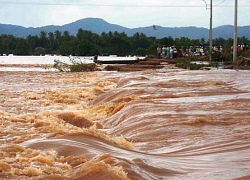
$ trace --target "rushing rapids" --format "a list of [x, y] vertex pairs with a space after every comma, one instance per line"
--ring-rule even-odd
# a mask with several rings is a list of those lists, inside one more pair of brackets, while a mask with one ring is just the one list
[[0, 71], [0, 118], [1, 122], [0, 149], [0, 179], [115, 179], [131, 180], [186, 179], [250, 179], [250, 71], [222, 70], [200, 71], [170, 70], [150, 70], [139, 72], [103, 72], [77, 73]]

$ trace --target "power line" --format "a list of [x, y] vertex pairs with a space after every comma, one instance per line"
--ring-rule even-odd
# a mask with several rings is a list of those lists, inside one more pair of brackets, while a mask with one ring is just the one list
[[[222, 0], [221, 2], [215, 5], [211, 5], [214, 7], [219, 7], [217, 6], [222, 7], [234, 7], [234, 5], [229, 5], [219, 6], [227, 0]], [[206, 7], [206, 9], [210, 9], [208, 7], [209, 4], [204, 0], [201, 0], [205, 3]], [[238, 4], [238, 7], [250, 7], [250, 5], [241, 5], [239, 6]]]
[[226, 1], [227, 0], [223, 0], [223, 1], [213, 6], [218, 6]]
[[[123, 4], [93, 4], [75, 3], [51, 3], [33, 2], [23, 2], [5, 1], [0, 1], [0, 3], [4, 4], [17, 5], [31, 5], [48, 6], [88, 6], [99, 7], [97, 6], [104, 7], [128, 7], [145, 8], [150, 8], [154, 7], [159, 8], [171, 8], [175, 7], [184, 8], [200, 8], [205, 6], [199, 5], [195, 5], [197, 6], [191, 5], [192, 6], [180, 5], [141, 5]], [[225, 5], [223, 6], [218, 6], [221, 7], [226, 7], [224, 8], [235, 7], [232, 5]], [[238, 7], [250, 7], [250, 5], [238, 5]], [[221, 4], [227, 0], [223, 0], [222, 2], [214, 6], [217, 6]]]

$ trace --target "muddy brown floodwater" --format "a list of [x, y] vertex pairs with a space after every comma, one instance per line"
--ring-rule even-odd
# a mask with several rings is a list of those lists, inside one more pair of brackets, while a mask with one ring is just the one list
[[67, 179], [106, 179], [136, 180], [183, 179], [218, 179], [222, 180], [237, 179], [250, 179], [250, 71], [222, 70], [200, 71], [172, 70], [149, 70], [138, 72], [98, 72], [80, 73], [1, 71], [0, 76], [0, 179], [51, 179], [56, 180]]

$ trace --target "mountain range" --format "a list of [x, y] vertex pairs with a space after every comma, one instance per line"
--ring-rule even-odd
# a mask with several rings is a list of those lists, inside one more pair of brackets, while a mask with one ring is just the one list
[[[190, 39], [200, 39], [202, 38], [209, 39], [209, 29], [191, 26], [189, 27], [164, 27], [156, 25], [157, 26], [153, 26], [134, 28], [127, 28], [116, 24], [112, 24], [102, 19], [98, 18], [86, 18], [71, 23], [59, 26], [52, 25], [34, 28], [33, 26], [28, 28], [20, 26], [7, 24], [0, 24], [0, 34], [9, 34], [18, 37], [26, 38], [29, 35], [39, 35], [41, 31], [54, 32], [58, 30], [62, 32], [69, 31], [70, 35], [76, 35], [79, 29], [88, 30], [99, 35], [103, 32], [107, 33], [111, 31], [112, 32], [116, 31], [120, 33], [125, 32], [129, 36], [131, 36], [138, 32], [139, 33], [143, 33], [149, 37], [153, 36], [157, 38], [170, 37], [175, 38], [186, 37]], [[213, 28], [213, 38], [220, 38], [226, 39], [234, 37], [234, 26], [230, 25], [225, 25]], [[244, 36], [250, 40], [250, 25], [248, 26], [242, 26], [237, 28], [238, 37]]]

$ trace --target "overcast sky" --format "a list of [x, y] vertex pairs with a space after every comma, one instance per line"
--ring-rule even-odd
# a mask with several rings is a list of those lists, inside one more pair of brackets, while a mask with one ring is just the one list
[[[26, 27], [39, 27], [49, 25], [62, 25], [70, 23], [80, 19], [91, 17], [101, 18], [110, 23], [119, 25], [130, 28], [143, 27], [154, 25], [157, 25], [165, 27], [179, 27], [192, 26], [209, 28], [210, 8], [210, 0], [142, 0], [138, 1], [134, 0], [0, 0], [0, 24], [7, 24], [20, 25]], [[213, 0], [213, 27], [217, 27], [221, 25], [234, 25], [234, 6], [235, 0]], [[250, 25], [250, 0], [238, 0], [238, 26], [243, 26]]]

